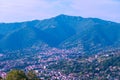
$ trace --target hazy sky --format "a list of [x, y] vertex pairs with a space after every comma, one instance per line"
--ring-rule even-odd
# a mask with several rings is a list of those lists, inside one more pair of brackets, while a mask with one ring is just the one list
[[113, 21], [120, 22], [120, 0], [0, 0], [0, 22], [14, 22], [30, 20], [37, 19], [43, 19], [48, 18], [61, 14], [65, 14], [78, 16], [87, 17], [95, 17], [99, 18]]

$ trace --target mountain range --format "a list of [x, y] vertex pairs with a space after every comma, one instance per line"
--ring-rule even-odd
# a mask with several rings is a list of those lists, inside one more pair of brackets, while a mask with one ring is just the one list
[[21, 50], [27, 48], [29, 48], [36, 44], [39, 45], [47, 44], [48, 46], [57, 48], [66, 49], [77, 48], [78, 51], [83, 51], [87, 53], [96, 53], [102, 50], [111, 49], [120, 48], [120, 23], [113, 22], [100, 19], [96, 18], [85, 18], [77, 16], [70, 16], [62, 14], [55, 17], [49, 18], [51, 19], [37, 20], [30, 21], [11, 23], [0, 23], [0, 49], [1, 53], [3, 50]]

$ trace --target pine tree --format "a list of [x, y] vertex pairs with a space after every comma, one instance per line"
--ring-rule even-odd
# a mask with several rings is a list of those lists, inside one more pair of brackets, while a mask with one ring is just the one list
[[19, 70], [13, 70], [9, 72], [6, 77], [6, 80], [28, 80], [24, 72], [25, 71]]

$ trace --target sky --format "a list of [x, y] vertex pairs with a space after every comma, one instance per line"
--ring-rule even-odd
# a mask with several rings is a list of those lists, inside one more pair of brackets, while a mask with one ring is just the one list
[[87, 18], [88, 17], [100, 18], [106, 20], [117, 22], [119, 22], [120, 24], [120, 0], [0, 0], [0, 22], [17, 22], [28, 21], [32, 20], [37, 19], [41, 20], [44, 19], [56, 16], [60, 14], [64, 14], [68, 15], [79, 16]]

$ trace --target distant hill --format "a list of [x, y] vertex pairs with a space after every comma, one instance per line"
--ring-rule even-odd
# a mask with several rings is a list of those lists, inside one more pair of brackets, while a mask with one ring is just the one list
[[[84, 18], [76, 16], [60, 15], [57, 16], [49, 19], [41, 20], [36, 20], [23, 22], [15, 23], [0, 23], [0, 50], [15, 50], [27, 48], [31, 47], [31, 46], [40, 42], [45, 43], [50, 46], [53, 47], [60, 48], [64, 48], [69, 49], [75, 47], [79, 50], [78, 51], [81, 49], [87, 53], [92, 52], [90, 53], [95, 53], [99, 51], [100, 50], [110, 48], [119, 48], [120, 46], [120, 24], [115, 22], [107, 21], [95, 18]], [[43, 44], [38, 44], [41, 45]]]

